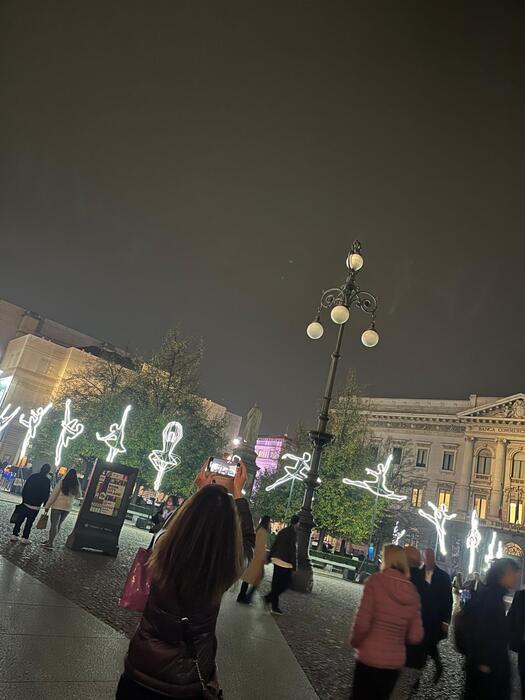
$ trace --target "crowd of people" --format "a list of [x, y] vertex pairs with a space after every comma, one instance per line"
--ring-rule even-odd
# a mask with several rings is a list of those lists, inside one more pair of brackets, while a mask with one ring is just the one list
[[[155, 700], [162, 697], [207, 698], [222, 697], [215, 665], [217, 647], [215, 629], [222, 596], [236, 581], [241, 581], [237, 602], [249, 605], [263, 579], [266, 563], [274, 565], [270, 589], [263, 599], [272, 614], [281, 615], [280, 596], [289, 588], [297, 562], [297, 515], [270, 542], [271, 518], [263, 515], [255, 532], [248, 503], [243, 494], [247, 468], [241, 464], [233, 481], [231, 492], [208, 481], [204, 468], [197, 476], [197, 492], [186, 500], [170, 494], [152, 518], [152, 539], [148, 564], [152, 585], [139, 627], [131, 640], [116, 698]], [[384, 547], [381, 570], [368, 578], [348, 639], [356, 658], [351, 698], [380, 700], [417, 698], [422, 672], [430, 659], [433, 665], [433, 681], [436, 685], [444, 673], [439, 644], [448, 637], [452, 619], [456, 648], [464, 657], [464, 700], [510, 700], [511, 672], [509, 649], [518, 652], [518, 665], [525, 699], [525, 590], [515, 594], [507, 616], [505, 596], [519, 586], [520, 570], [514, 559], [504, 558], [493, 561], [484, 581], [477, 571], [466, 582], [459, 571], [453, 579], [435, 563], [434, 551], [391, 545]], [[49, 536], [43, 547], [52, 550], [56, 536], [81, 492], [76, 471], [70, 468], [51, 491], [50, 466], [46, 464], [25, 482], [21, 502], [14, 511], [12, 541], [28, 544], [33, 525], [42, 506], [49, 521]]]

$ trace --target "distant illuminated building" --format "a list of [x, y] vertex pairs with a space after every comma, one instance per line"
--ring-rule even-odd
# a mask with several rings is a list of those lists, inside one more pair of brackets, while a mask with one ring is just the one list
[[264, 475], [274, 473], [277, 469], [279, 460], [283, 453], [293, 450], [293, 443], [286, 434], [282, 435], [267, 435], [259, 436], [255, 445], [255, 451], [257, 455], [256, 460], [256, 464], [258, 468], [257, 477]]

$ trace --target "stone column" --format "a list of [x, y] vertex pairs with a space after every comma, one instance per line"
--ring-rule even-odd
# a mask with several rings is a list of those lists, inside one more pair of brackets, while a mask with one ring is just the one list
[[474, 442], [474, 438], [465, 435], [465, 440], [463, 448], [463, 457], [461, 465], [458, 465], [458, 479], [454, 494], [454, 498], [455, 504], [453, 509], [457, 512], [466, 513], [469, 508], [469, 498], [473, 464]]
[[493, 470], [492, 471], [492, 488], [491, 492], [489, 513], [491, 518], [498, 518], [500, 509], [501, 508], [505, 482], [506, 445], [507, 440], [501, 439], [496, 440], [496, 451]]

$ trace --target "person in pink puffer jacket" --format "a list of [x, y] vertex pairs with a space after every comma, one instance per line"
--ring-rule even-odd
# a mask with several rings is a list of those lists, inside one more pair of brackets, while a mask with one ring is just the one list
[[420, 597], [416, 589], [409, 579], [409, 569], [406, 555], [402, 547], [395, 545], [388, 545], [384, 548], [382, 568], [381, 572], [374, 574], [367, 580], [351, 633], [350, 642], [356, 653], [356, 663], [351, 699], [356, 700], [366, 699], [386, 700], [390, 695], [395, 685], [400, 669], [404, 666], [406, 653], [405, 648], [406, 643], [417, 644], [423, 640], [423, 630], [420, 607]]

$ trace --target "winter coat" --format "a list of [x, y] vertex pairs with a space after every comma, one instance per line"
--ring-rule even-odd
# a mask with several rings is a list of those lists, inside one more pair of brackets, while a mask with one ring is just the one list
[[498, 585], [484, 586], [474, 600], [470, 601], [464, 609], [466, 620], [466, 659], [467, 669], [477, 669], [481, 665], [487, 666], [491, 669], [490, 674], [492, 686], [500, 689], [498, 695], [490, 695], [490, 697], [499, 697], [504, 698], [510, 696], [510, 676], [511, 672], [508, 652], [509, 634], [504, 598], [507, 590]]
[[425, 576], [425, 567], [421, 568], [425, 592], [422, 601], [422, 606], [423, 624], [425, 631], [425, 643], [429, 645], [434, 645], [447, 636], [442, 627], [442, 623], [450, 623], [453, 604], [452, 589], [450, 577], [445, 571], [434, 565], [433, 577], [430, 584], [426, 583]]
[[267, 549], [268, 531], [263, 527], [259, 527], [256, 533], [255, 548], [253, 559], [249, 566], [244, 573], [242, 577], [242, 580], [254, 586], [258, 586], [260, 583], [264, 575], [264, 568], [267, 556]]
[[30, 506], [39, 507], [47, 501], [50, 493], [50, 479], [44, 474], [39, 473], [33, 474], [27, 479], [22, 491], [22, 497], [23, 503]]
[[[146, 688], [169, 697], [183, 698], [200, 697], [202, 692], [195, 666], [189, 655], [180, 620], [184, 617], [188, 618], [198, 657], [201, 672], [207, 683], [214, 675], [217, 644], [215, 632], [220, 605], [213, 605], [194, 599], [184, 605], [168, 590], [161, 590], [153, 583], [139, 627], [131, 640], [125, 663], [125, 675]], [[248, 563], [252, 558], [255, 539], [252, 519], [246, 499], [237, 499], [236, 503], [241, 522], [245, 557]]]
[[297, 566], [297, 540], [296, 531], [294, 526], [288, 526], [280, 531], [277, 535], [269, 553], [269, 558], [276, 558], [288, 563], [292, 564], [292, 568], [295, 570]]
[[514, 595], [513, 600], [507, 616], [507, 620], [509, 632], [509, 637], [510, 647], [513, 651], [522, 653], [525, 652], [525, 590], [519, 590]]
[[45, 505], [45, 509], [47, 510], [52, 507], [55, 510], [70, 512], [72, 509], [76, 495], [72, 493], [67, 495], [62, 492], [62, 481], [59, 481], [54, 488], [50, 496]]
[[416, 644], [422, 641], [423, 637], [419, 595], [413, 584], [400, 572], [391, 568], [371, 575], [366, 583], [360, 605], [355, 618], [351, 636], [351, 644], [356, 650], [356, 656], [360, 662], [368, 666], [384, 669], [400, 669], [405, 663], [405, 643]]

